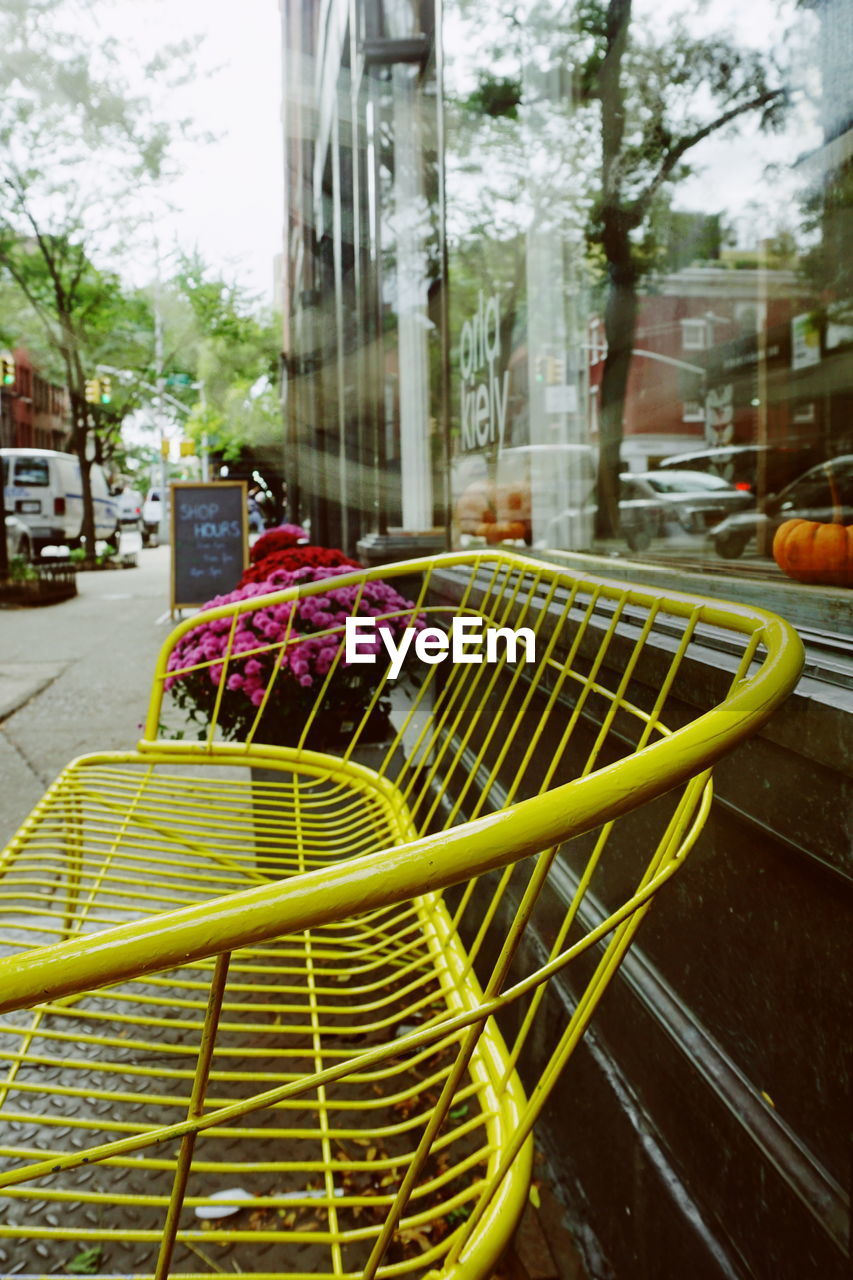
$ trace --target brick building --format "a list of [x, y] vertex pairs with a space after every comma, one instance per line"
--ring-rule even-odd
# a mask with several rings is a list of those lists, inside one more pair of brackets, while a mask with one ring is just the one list
[[15, 383], [2, 387], [2, 413], [0, 417], [0, 441], [3, 447], [24, 447], [62, 450], [66, 448], [70, 424], [70, 407], [67, 389], [54, 383], [39, 372], [28, 352], [22, 348], [15, 348], [13, 353], [15, 368]]

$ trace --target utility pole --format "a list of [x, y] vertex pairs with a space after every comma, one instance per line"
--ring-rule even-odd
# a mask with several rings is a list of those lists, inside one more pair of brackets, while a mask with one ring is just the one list
[[[202, 434], [201, 441], [201, 477], [203, 482], [207, 483], [210, 479], [209, 452], [209, 439], [207, 430], [205, 429]], [[199, 389], [202, 412], [205, 413], [207, 405], [204, 382], [200, 381], [191, 385]]]
[[170, 530], [167, 509], [168, 481], [168, 462], [166, 450], [165, 415], [164, 396], [165, 392], [163, 326], [160, 308], [160, 283], [158, 274], [157, 286], [154, 297], [155, 377], [156, 393], [156, 423], [158, 430], [160, 449], [160, 489], [161, 499], [158, 538], [161, 544], [168, 543]]
[[[5, 581], [8, 577], [9, 572], [8, 549], [6, 534], [5, 479], [3, 472], [2, 462], [0, 462], [0, 581]], [[14, 357], [11, 352], [3, 351], [0, 355], [0, 362], [2, 362], [2, 377], [0, 377], [0, 445], [2, 445], [2, 421], [3, 395], [7, 382], [7, 378], [14, 383], [15, 373]], [[14, 459], [10, 456], [8, 463], [10, 479], [14, 463]], [[9, 443], [14, 443], [14, 432]]]

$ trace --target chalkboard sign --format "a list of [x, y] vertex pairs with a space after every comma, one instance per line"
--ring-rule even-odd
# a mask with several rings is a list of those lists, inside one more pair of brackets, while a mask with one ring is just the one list
[[236, 587], [247, 562], [248, 542], [247, 487], [244, 481], [224, 481], [215, 483], [178, 482], [171, 484], [172, 610], [200, 606], [217, 595], [227, 593]]

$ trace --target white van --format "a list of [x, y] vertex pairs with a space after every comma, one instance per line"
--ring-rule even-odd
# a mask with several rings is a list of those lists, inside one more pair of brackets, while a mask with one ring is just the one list
[[[50, 450], [27, 448], [5, 448], [1, 451], [6, 511], [22, 520], [29, 527], [33, 553], [38, 554], [48, 545], [74, 546], [82, 535], [83, 503], [79, 461], [74, 455]], [[91, 463], [90, 475], [94, 509], [96, 539], [111, 540], [116, 537], [119, 523], [117, 503], [110, 491], [104, 472], [98, 464]]]

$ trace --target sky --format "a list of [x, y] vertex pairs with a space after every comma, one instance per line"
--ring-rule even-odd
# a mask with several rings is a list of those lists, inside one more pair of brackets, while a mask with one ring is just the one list
[[[176, 210], [158, 217], [157, 236], [164, 251], [176, 241], [185, 249], [196, 245], [211, 265], [230, 279], [238, 279], [266, 301], [272, 301], [274, 255], [280, 251], [282, 237], [281, 46], [279, 0], [130, 0], [105, 0], [100, 10], [106, 34], [115, 34], [145, 57], [167, 43], [198, 34], [205, 36], [197, 61], [204, 73], [161, 105], [166, 116], [193, 116], [199, 130], [215, 132], [218, 140], [206, 146], [182, 144], [175, 149], [184, 172], [167, 193]], [[722, 174], [735, 205], [746, 206], [761, 188], [763, 167], [769, 159], [791, 163], [792, 140], [764, 136], [749, 146], [743, 136], [735, 166], [730, 140], [713, 139], [702, 148], [700, 172], [680, 190], [681, 207], [706, 207], [708, 186], [717, 187], [716, 177]], [[690, 9], [696, 27], [716, 31], [732, 27], [743, 43], [760, 45], [771, 28], [780, 25], [777, 0], [715, 0], [707, 6], [696, 1], [686, 7], [683, 0], [637, 0], [637, 12], [663, 23], [673, 11]], [[453, 40], [453, 27], [449, 22], [446, 38]]]
[[139, 0], [113, 0], [100, 11], [104, 35], [115, 35], [145, 57], [158, 48], [193, 35], [205, 35], [196, 60], [204, 73], [159, 104], [166, 118], [193, 117], [199, 131], [215, 133], [216, 141], [206, 145], [179, 143], [174, 152], [184, 172], [168, 189], [168, 198], [176, 211], [158, 214], [156, 230], [161, 250], [166, 251], [177, 241], [184, 250], [196, 247], [217, 272], [242, 283], [269, 304], [273, 295], [273, 256], [282, 250], [281, 42], [278, 0]]
[[[282, 248], [281, 44], [279, 0], [157, 0], [103, 0], [98, 9], [104, 35], [114, 35], [131, 47], [133, 60], [181, 38], [204, 35], [197, 59], [202, 75], [160, 104], [165, 117], [192, 116], [200, 130], [218, 135], [210, 145], [179, 144], [174, 151], [184, 172], [167, 190], [174, 210], [157, 216], [157, 238], [164, 254], [176, 241], [185, 249], [196, 247], [216, 271], [242, 283], [268, 303], [273, 298], [273, 258]], [[736, 158], [729, 139], [713, 138], [697, 154], [700, 172], [679, 190], [680, 207], [706, 207], [708, 188], [719, 189], [721, 176], [737, 213], [762, 192], [764, 167], [770, 159], [789, 165], [803, 144], [788, 138], [757, 137], [748, 145], [744, 127]], [[696, 27], [715, 31], [732, 27], [742, 42], [761, 45], [770, 29], [780, 25], [777, 0], [717, 0], [685, 6], [684, 0], [637, 0], [637, 12], [664, 24], [671, 13], [689, 7]], [[150, 280], [150, 263], [131, 274]], [[454, 25], [448, 20], [445, 39], [454, 40]]]

